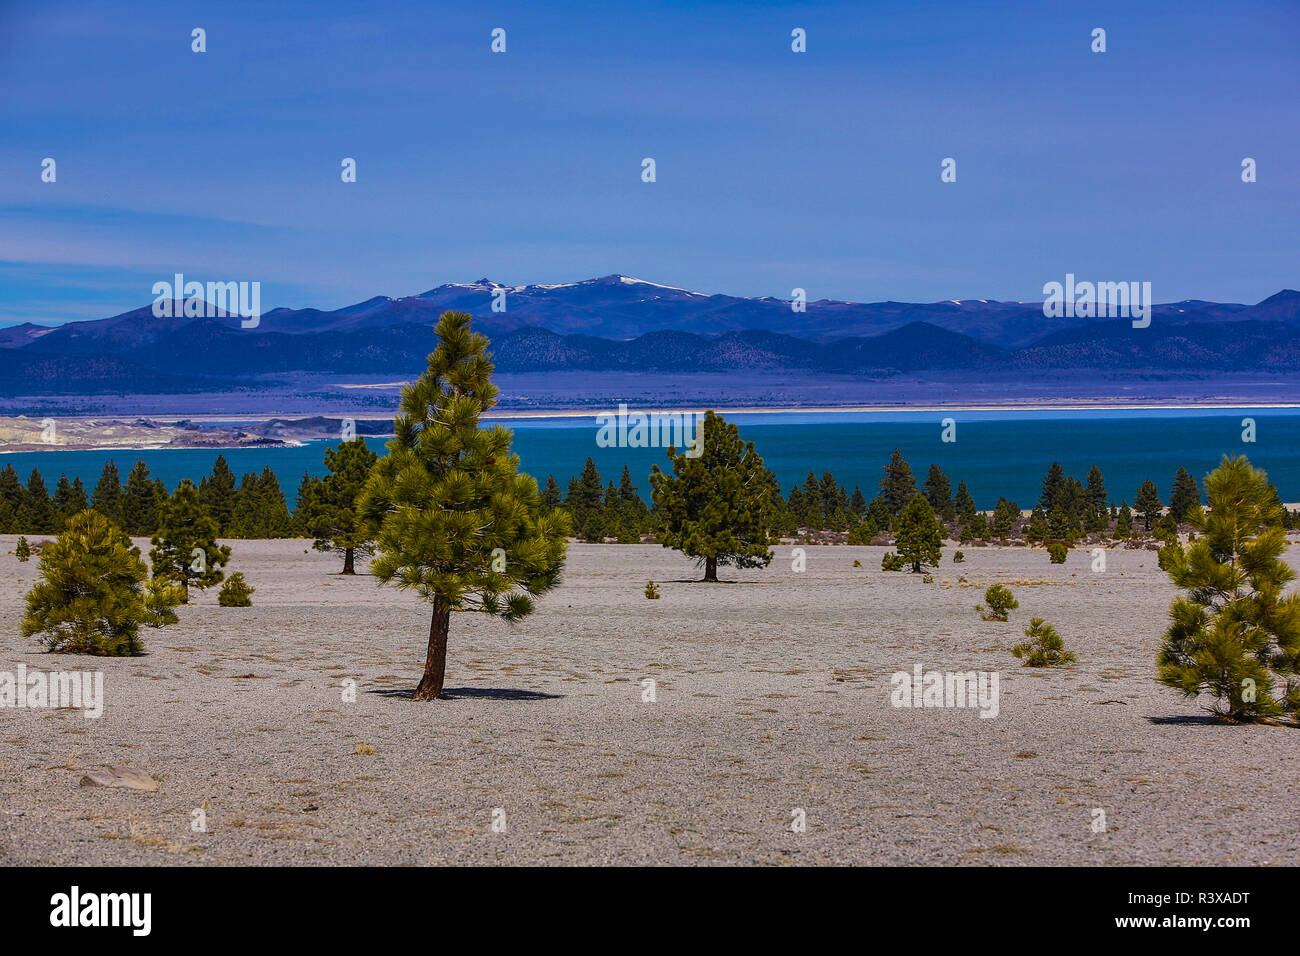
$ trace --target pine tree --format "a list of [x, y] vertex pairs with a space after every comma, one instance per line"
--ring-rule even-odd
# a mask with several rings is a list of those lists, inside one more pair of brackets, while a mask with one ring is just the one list
[[1066, 485], [1066, 477], [1063, 469], [1059, 462], [1053, 462], [1043, 480], [1039, 504], [1044, 513], [1050, 513], [1052, 509], [1060, 504], [1063, 491]]
[[217, 522], [220, 535], [225, 536], [230, 533], [234, 517], [236, 500], [236, 478], [223, 455], [219, 455], [214, 463], [212, 471], [200, 484], [200, 498], [204, 507], [213, 519]]
[[487, 338], [471, 331], [469, 313], [445, 311], [435, 330], [440, 341], [422, 377], [404, 389], [387, 455], [378, 461], [357, 504], [362, 520], [378, 527], [377, 554], [371, 569], [381, 583], [415, 589], [432, 607], [425, 671], [413, 699], [437, 699], [443, 688], [451, 611], [479, 611], [515, 622], [533, 611], [532, 598], [556, 586], [564, 563], [568, 517], [564, 511], [545, 512], [535, 479], [518, 471], [519, 458], [511, 452], [512, 433], [501, 426], [480, 428], [480, 416], [497, 403]]
[[865, 515], [867, 508], [867, 502], [860, 488], [856, 486], [855, 487], [850, 500], [850, 508], [853, 514], [860, 518]]
[[366, 556], [373, 553], [373, 529], [365, 527], [356, 514], [356, 500], [364, 487], [378, 455], [369, 449], [363, 437], [350, 441], [340, 443], [337, 450], [330, 448], [325, 449], [324, 462], [329, 473], [314, 487], [307, 505], [300, 502], [298, 511], [315, 540], [313, 546], [316, 550], [342, 553], [344, 557], [342, 575], [355, 574], [355, 556], [358, 552]]
[[603, 483], [593, 458], [587, 457], [581, 475], [570, 480], [568, 491], [564, 501], [564, 507], [570, 515], [575, 528], [583, 528], [592, 517], [600, 511]]
[[33, 469], [29, 477], [17, 519], [19, 530], [40, 533], [51, 533], [56, 530], [57, 514], [46, 489], [43, 478], [38, 470]]
[[92, 507], [106, 517], [109, 521], [120, 525], [122, 521], [122, 499], [123, 495], [118, 468], [113, 460], [109, 459], [105, 463], [92, 496]]
[[0, 472], [0, 533], [10, 533], [18, 530], [18, 518], [21, 512], [25, 491], [18, 475], [12, 464], [7, 464]]
[[1021, 517], [1021, 512], [1018, 506], [1013, 502], [1008, 501], [1005, 497], [1000, 497], [993, 513], [992, 530], [993, 534], [1001, 538], [1005, 538], [1013, 532]]
[[19, 562], [26, 562], [30, 559], [31, 553], [30, 546], [25, 536], [20, 536], [16, 544], [15, 551], [15, 555]]
[[218, 593], [218, 605], [224, 607], [251, 607], [251, 595], [257, 590], [248, 585], [241, 572], [233, 572], [222, 585]]
[[244, 476], [236, 493], [236, 507], [231, 536], [246, 539], [271, 539], [287, 537], [293, 534], [294, 521], [288, 509], [286, 500], [275, 473], [267, 465], [260, 474], [249, 473]]
[[156, 490], [149, 477], [149, 470], [143, 460], [137, 460], [128, 475], [121, 503], [122, 528], [129, 536], [151, 536], [158, 531], [159, 510]]
[[97, 512], [89, 509], [73, 516], [57, 539], [43, 548], [39, 564], [41, 579], [28, 594], [21, 632], [24, 637], [38, 636], [47, 650], [121, 657], [143, 653], [139, 633], [140, 625], [157, 626], [176, 621], [168, 606], [147, 586], [147, 569], [126, 534]]
[[321, 493], [321, 479], [304, 471], [296, 493], [296, 501], [293, 513], [293, 531], [295, 537], [304, 536], [310, 536], [309, 523], [310, 516], [318, 510], [316, 502], [318, 497]]
[[949, 478], [937, 464], [930, 464], [924, 487], [924, 493], [936, 515], [942, 520], [953, 520], [956, 515], [954, 503], [952, 499], [951, 483]]
[[1108, 524], [1106, 503], [1107, 498], [1103, 475], [1098, 466], [1094, 464], [1090, 468], [1087, 475], [1084, 495], [1088, 508], [1084, 523], [1084, 529], [1088, 531], [1104, 531]]
[[[1289, 679], [1300, 670], [1300, 595], [1282, 596], [1281, 592], [1297, 575], [1283, 559], [1287, 543], [1265, 473], [1252, 467], [1244, 455], [1232, 460], [1225, 455], [1219, 467], [1204, 480], [1209, 511], [1193, 510], [1188, 519], [1200, 536], [1186, 547], [1173, 540], [1161, 550], [1161, 560], [1175, 586], [1187, 593], [1175, 599], [1170, 608], [1171, 622], [1158, 657], [1158, 680], [1192, 698], [1207, 692], [1217, 701], [1210, 712], [1231, 720], [1256, 720], [1300, 708], [1300, 693]], [[1275, 693], [1271, 669], [1284, 681], [1281, 700]]]
[[552, 511], [560, 507], [562, 500], [562, 492], [553, 474], [547, 476], [547, 480], [544, 488], [541, 494], [543, 506], [547, 511]]
[[1158, 516], [1164, 506], [1159, 496], [1157, 486], [1149, 479], [1144, 481], [1138, 490], [1135, 500], [1135, 511], [1143, 517], [1145, 531], [1150, 533], [1152, 520]]
[[203, 508], [196, 488], [189, 479], [183, 479], [163, 510], [158, 533], [152, 538], [151, 563], [154, 576], [179, 585], [183, 603], [188, 603], [190, 587], [205, 589], [222, 581], [224, 577], [222, 569], [230, 556], [231, 548], [217, 544], [217, 523]]
[[1012, 591], [1003, 584], [992, 584], [985, 592], [983, 605], [977, 605], [975, 609], [980, 612], [983, 620], [1003, 622], [1007, 621], [1010, 611], [1018, 608], [1019, 604]]
[[825, 471], [820, 481], [820, 488], [823, 511], [822, 527], [827, 530], [840, 531], [847, 529], [849, 506], [847, 494], [834, 478], [831, 472]]
[[957, 519], [962, 525], [968, 524], [974, 517], [978, 510], [975, 502], [964, 481], [959, 483], [954, 500], [954, 508]]
[[1201, 505], [1201, 496], [1195, 480], [1185, 468], [1180, 466], [1174, 478], [1169, 506], [1169, 513], [1178, 525], [1186, 522], [1191, 511]]
[[666, 474], [655, 464], [650, 477], [659, 529], [657, 538], [664, 546], [680, 551], [704, 564], [704, 581], [717, 581], [718, 564], [744, 568], [767, 567], [773, 555], [769, 548], [775, 516], [774, 496], [778, 493], [775, 480], [750, 442], [741, 440], [737, 427], [710, 410], [705, 414], [702, 453], [693, 459], [671, 447], [667, 453], [672, 462], [672, 474]]
[[1126, 539], [1132, 536], [1133, 532], [1133, 519], [1132, 512], [1126, 500], [1124, 500], [1119, 511], [1115, 529], [1115, 537], [1118, 539]]
[[1074, 543], [1076, 537], [1081, 531], [1077, 517], [1071, 512], [1058, 506], [1047, 515], [1047, 538], [1070, 545]]
[[639, 495], [637, 486], [633, 485], [630, 469], [626, 465], [621, 475], [618, 494], [619, 505], [625, 521], [638, 532], [637, 538], [639, 541], [639, 532], [647, 527], [649, 515], [649, 510], [645, 502]]
[[1040, 618], [1033, 618], [1024, 633], [1030, 640], [1012, 648], [1012, 653], [1018, 658], [1024, 660], [1026, 667], [1054, 667], [1077, 661], [1076, 655], [1066, 650], [1062, 639], [1054, 627]]
[[884, 476], [880, 483], [881, 496], [889, 507], [892, 516], [897, 517], [909, 503], [916, 492], [916, 482], [910, 467], [904, 458], [900, 450], [896, 448], [892, 453], [889, 461], [884, 468]]
[[795, 484], [788, 495], [787, 510], [798, 527], [808, 527], [806, 516], [807, 507], [802, 490]]
[[899, 518], [895, 546], [899, 557], [906, 563], [910, 563], [912, 573], [921, 573], [923, 566], [938, 566], [941, 558], [942, 533], [933, 509], [924, 495], [917, 493], [911, 500]]
[[810, 470], [805, 479], [801, 494], [804, 520], [802, 523], [808, 528], [818, 530], [824, 530], [826, 526], [826, 505], [823, 495], [823, 489], [821, 484], [816, 478], [814, 472]]
[[85, 488], [79, 477], [70, 483], [64, 473], [56, 486], [53, 503], [56, 514], [56, 530], [62, 530], [68, 519], [89, 507]]
[[1048, 518], [1041, 505], [1037, 505], [1032, 511], [1025, 529], [1025, 538], [1028, 543], [1041, 542], [1046, 540], [1052, 534]]
[[882, 497], [878, 496], [870, 501], [864, 521], [871, 523], [878, 531], [889, 531], [893, 523], [894, 517], [888, 505]]

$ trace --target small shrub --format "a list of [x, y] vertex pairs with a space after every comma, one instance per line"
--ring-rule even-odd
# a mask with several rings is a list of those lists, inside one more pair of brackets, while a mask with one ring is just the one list
[[651, 580], [647, 582], [644, 590], [645, 598], [654, 600], [662, 598], [657, 584]]
[[218, 594], [218, 604], [223, 607], [246, 607], [251, 606], [251, 595], [256, 589], [249, 586], [240, 572], [233, 572], [222, 585]]
[[1065, 564], [1068, 553], [1068, 547], [1063, 541], [1054, 541], [1049, 543], [1047, 548], [1050, 562], [1054, 564]]
[[953, 556], [953, 563], [964, 563], [965, 559], [964, 552], [960, 550], [956, 550]]
[[1018, 603], [1010, 589], [1000, 584], [994, 584], [986, 590], [984, 597], [985, 604], [976, 607], [985, 621], [1008, 621], [1008, 611], [1019, 607]]
[[853, 567], [858, 568], [862, 567], [861, 561], [856, 559], [853, 562]]
[[904, 568], [904, 560], [901, 556], [894, 552], [887, 552], [882, 557], [882, 561], [881, 566], [883, 571], [902, 571]]
[[1012, 653], [1018, 658], [1024, 660], [1025, 666], [1036, 667], [1047, 667], [1060, 666], [1077, 660], [1076, 655], [1065, 650], [1062, 638], [1052, 625], [1045, 623], [1041, 618], [1033, 618], [1023, 634], [1031, 640], [1012, 648]]
[[19, 562], [26, 562], [30, 559], [31, 553], [30, 547], [25, 537], [20, 537], [16, 545], [15, 553]]
[[929, 573], [925, 573], [923, 577], [923, 583], [928, 584], [933, 584], [934, 580], [933, 575]]

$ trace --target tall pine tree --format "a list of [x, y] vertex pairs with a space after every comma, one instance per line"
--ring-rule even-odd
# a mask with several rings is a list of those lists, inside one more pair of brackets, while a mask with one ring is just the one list
[[109, 459], [105, 463], [92, 495], [92, 507], [106, 517], [109, 521], [120, 525], [122, 521], [122, 489], [118, 468], [113, 460]]
[[891, 454], [889, 462], [885, 465], [883, 478], [880, 483], [880, 496], [885, 502], [893, 516], [899, 516], [917, 492], [915, 478], [910, 467], [900, 450], [896, 448]]
[[51, 533], [56, 532], [57, 520], [57, 513], [47, 491], [43, 478], [38, 470], [33, 469], [29, 477], [17, 519], [18, 530], [26, 532]]
[[200, 498], [204, 507], [212, 518], [217, 522], [220, 535], [226, 535], [230, 533], [234, 516], [237, 484], [235, 476], [223, 455], [219, 455], [214, 463], [211, 474], [203, 479], [200, 485]]
[[346, 575], [355, 574], [355, 554], [368, 556], [373, 553], [373, 529], [365, 527], [356, 513], [356, 502], [379, 455], [370, 450], [362, 436], [353, 440], [340, 443], [337, 449], [326, 448], [324, 461], [328, 473], [314, 489], [305, 511], [302, 501], [298, 507], [308, 530], [315, 538], [313, 546], [316, 550], [342, 553], [344, 561], [341, 573]]
[[1201, 506], [1201, 496], [1195, 480], [1185, 468], [1180, 466], [1174, 478], [1169, 506], [1169, 513], [1177, 524], [1181, 524], [1187, 521], [1189, 513], [1194, 509]]
[[0, 470], [0, 533], [8, 533], [21, 530], [18, 526], [18, 519], [21, 512], [25, 490], [16, 471], [10, 463]]
[[1161, 512], [1163, 504], [1159, 496], [1157, 486], [1150, 480], [1145, 480], [1139, 488], [1136, 496], [1134, 509], [1143, 519], [1145, 531], [1150, 532], [1152, 522]]
[[130, 536], [151, 536], [158, 530], [159, 506], [157, 491], [149, 476], [149, 470], [143, 460], [137, 460], [128, 475], [121, 503], [122, 528]]
[[910, 566], [913, 573], [921, 573], [925, 566], [938, 566], [941, 558], [942, 532], [934, 511], [926, 497], [918, 492], [911, 500], [900, 516], [898, 522], [895, 547], [898, 554]]
[[183, 479], [172, 494], [161, 515], [159, 531], [152, 539], [151, 562], [154, 576], [180, 586], [183, 603], [188, 603], [190, 587], [205, 589], [221, 582], [224, 577], [223, 567], [230, 558], [231, 548], [217, 544], [218, 528], [216, 522], [203, 508], [197, 489], [189, 479]]
[[704, 565], [704, 581], [716, 582], [718, 565], [748, 568], [768, 566], [773, 555], [769, 548], [776, 512], [773, 498], [779, 493], [776, 482], [751, 443], [741, 440], [737, 427], [710, 410], [704, 418], [702, 453], [693, 458], [670, 447], [667, 454], [672, 462], [671, 474], [654, 465], [650, 477], [656, 516], [660, 525], [656, 538], [666, 547], [681, 551]]
[[421, 378], [404, 388], [387, 455], [378, 461], [357, 505], [362, 519], [377, 527], [377, 551], [371, 570], [381, 583], [414, 590], [432, 606], [424, 675], [412, 697], [419, 700], [438, 699], [443, 691], [451, 611], [478, 611], [515, 622], [533, 611], [532, 598], [557, 585], [565, 556], [568, 519], [565, 511], [545, 511], [535, 479], [518, 471], [519, 459], [511, 450], [512, 433], [501, 426], [480, 428], [480, 416], [495, 405], [498, 391], [491, 381], [492, 367], [485, 337], [470, 330], [471, 315], [448, 310], [435, 328], [439, 341]]

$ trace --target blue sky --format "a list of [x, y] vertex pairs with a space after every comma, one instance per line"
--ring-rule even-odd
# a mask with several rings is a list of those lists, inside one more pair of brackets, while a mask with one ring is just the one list
[[[377, 294], [412, 295], [447, 281], [564, 282], [617, 272], [706, 292], [788, 297], [797, 285], [814, 298], [927, 301], [955, 298], [1041, 299], [1043, 283], [1074, 271], [1081, 279], [1151, 281], [1156, 301], [1196, 298], [1253, 302], [1300, 282], [1300, 3], [816, 3], [812, 4], [536, 3], [18, 3], [0, 0], [0, 324], [102, 317], [149, 303], [152, 283], [183, 271], [189, 279], [261, 281], [263, 306], [339, 307]], [[957, 158], [957, 183], [940, 182], [942, 158]], [[1241, 183], [1240, 161], [1257, 159], [1258, 183]], [[340, 182], [342, 158], [358, 160], [358, 182]], [[808, 53], [791, 53], [790, 30], [806, 29]], [[1090, 52], [1092, 28], [1107, 29], [1107, 53]], [[492, 28], [507, 30], [507, 53], [489, 51]], [[190, 52], [192, 28], [207, 30], [207, 53]], [[41, 183], [41, 160], [56, 158], [57, 183]], [[641, 182], [641, 159], [656, 159], [657, 183]]]

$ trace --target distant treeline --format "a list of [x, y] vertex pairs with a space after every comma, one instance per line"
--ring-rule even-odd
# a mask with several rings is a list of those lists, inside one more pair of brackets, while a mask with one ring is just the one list
[[[1173, 478], [1167, 503], [1155, 482], [1147, 479], [1134, 492], [1131, 507], [1126, 497], [1116, 504], [1097, 465], [1082, 479], [1069, 475], [1055, 462], [1043, 478], [1041, 495], [1026, 514], [1021, 505], [1002, 496], [990, 512], [979, 510], [964, 481], [955, 485], [938, 465], [931, 464], [922, 483], [897, 449], [885, 465], [877, 493], [869, 500], [858, 486], [850, 492], [827, 470], [819, 478], [812, 472], [785, 495], [774, 489], [776, 536], [816, 534], [846, 535], [848, 543], [863, 544], [892, 533], [905, 506], [918, 491], [926, 497], [949, 537], [962, 542], [1021, 539], [1027, 543], [1072, 542], [1091, 534], [1114, 539], [1141, 537], [1166, 538], [1185, 523], [1188, 513], [1203, 502], [1196, 480], [1181, 466]], [[90, 506], [134, 537], [155, 535], [171, 492], [139, 459], [122, 482], [115, 462], [108, 460], [93, 491], [88, 492], [79, 478], [60, 477], [51, 495], [40, 472], [34, 469], [24, 485], [11, 463], [0, 470], [0, 533], [58, 533], [70, 516]], [[217, 524], [222, 537], [237, 539], [321, 537], [322, 478], [305, 473], [299, 483], [296, 509], [289, 508], [278, 477], [269, 466], [237, 479], [223, 456], [218, 456], [211, 472], [197, 484], [200, 503]], [[575, 534], [583, 540], [635, 543], [654, 533], [657, 518], [624, 466], [619, 482], [604, 481], [591, 457], [563, 490], [553, 474], [543, 483], [542, 498], [548, 508], [563, 507], [570, 513]], [[1286, 528], [1300, 527], [1300, 511], [1283, 511]], [[364, 475], [358, 475], [347, 487], [359, 487]], [[372, 458], [356, 465], [363, 473]], [[335, 467], [331, 448], [326, 463]]]
[[[152, 477], [144, 461], [137, 460], [123, 484], [115, 462], [108, 460], [93, 491], [89, 493], [79, 478], [69, 481], [65, 475], [61, 476], [51, 496], [40, 472], [34, 468], [24, 487], [12, 464], [0, 470], [0, 529], [12, 533], [58, 533], [70, 517], [91, 506], [132, 536], [151, 536], [157, 533], [163, 512], [172, 495], [163, 481]], [[201, 480], [198, 487], [201, 506], [217, 523], [223, 538], [278, 538], [309, 535], [290, 510], [276, 475], [268, 466], [259, 474], [251, 472], [238, 481], [223, 456], [217, 457], [212, 473]]]

